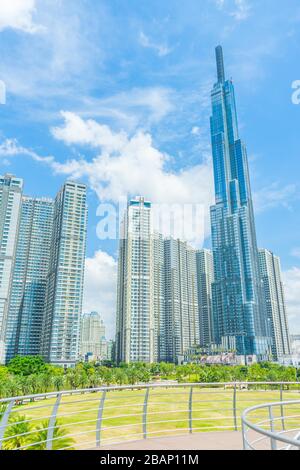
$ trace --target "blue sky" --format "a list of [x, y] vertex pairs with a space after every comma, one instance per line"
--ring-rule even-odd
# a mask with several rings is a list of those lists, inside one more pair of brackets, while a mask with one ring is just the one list
[[[6, 105], [0, 107], [0, 159], [1, 173], [10, 172], [24, 178], [26, 195], [53, 196], [66, 178], [75, 178], [89, 185], [89, 219], [87, 263], [84, 309], [99, 309], [108, 325], [109, 335], [113, 335], [117, 242], [98, 240], [95, 230], [100, 218], [95, 213], [100, 202], [117, 202], [120, 196], [142, 194], [156, 202], [201, 203], [207, 210], [213, 199], [213, 189], [209, 135], [210, 91], [215, 80], [214, 47], [221, 42], [224, 49], [227, 74], [235, 83], [241, 134], [248, 149], [259, 245], [272, 250], [281, 257], [292, 331], [300, 331], [300, 300], [299, 135], [300, 107], [292, 103], [292, 82], [299, 80], [300, 6], [298, 0], [289, 0], [283, 4], [277, 0], [134, 0], [12, 0], [0, 3], [0, 78], [7, 88]], [[209, 221], [206, 215], [202, 229], [209, 247]]]

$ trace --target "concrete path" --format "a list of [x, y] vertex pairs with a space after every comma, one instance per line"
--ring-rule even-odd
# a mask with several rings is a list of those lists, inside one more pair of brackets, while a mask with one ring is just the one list
[[101, 450], [243, 450], [242, 435], [240, 432], [232, 432], [226, 431], [224, 432], [197, 433], [190, 435], [179, 436], [160, 438], [150, 438], [146, 440], [137, 441], [108, 446], [101, 447]]

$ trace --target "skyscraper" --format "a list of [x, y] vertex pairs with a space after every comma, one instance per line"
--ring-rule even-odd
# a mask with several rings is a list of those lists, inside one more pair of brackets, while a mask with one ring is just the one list
[[47, 281], [43, 330], [42, 353], [49, 362], [67, 366], [75, 363], [79, 354], [80, 316], [82, 312], [82, 303], [86, 242], [87, 220], [86, 186], [72, 182], [66, 182], [55, 198], [49, 269]]
[[280, 259], [271, 252], [265, 249], [259, 249], [260, 273], [264, 288], [264, 296], [266, 304], [267, 314], [270, 329], [272, 337], [272, 353], [273, 359], [277, 360], [282, 356], [291, 354], [291, 350], [289, 333], [285, 300], [283, 283], [281, 273]]
[[260, 280], [257, 243], [246, 148], [239, 136], [238, 124], [234, 88], [232, 81], [225, 78], [225, 74], [222, 49], [220, 45], [216, 49], [217, 75], [218, 79], [213, 88], [211, 96], [212, 102], [211, 133], [215, 188], [215, 204], [211, 209], [212, 242], [214, 263], [213, 304], [214, 328], [214, 341], [227, 349], [234, 349], [239, 354], [256, 355], [260, 358], [267, 358], [270, 342], [267, 332], [266, 314], [262, 294], [262, 285]]
[[183, 359], [185, 352], [193, 346], [199, 345], [200, 336], [199, 325], [198, 293], [197, 276], [196, 251], [189, 247], [186, 242], [170, 238], [165, 240], [164, 244], [165, 272], [165, 338], [166, 360], [170, 362], [177, 362]]
[[213, 260], [212, 251], [205, 249], [203, 249], [196, 252], [197, 270], [198, 300], [199, 306], [199, 317], [200, 339], [200, 347], [210, 347], [213, 342], [213, 323], [212, 300], [212, 285], [214, 278]]
[[118, 271], [117, 308], [116, 333], [116, 362], [154, 362], [154, 326], [153, 303], [153, 287], [151, 241], [151, 203], [146, 201], [142, 196], [130, 201], [122, 225], [122, 232], [120, 237]]
[[6, 348], [5, 339], [6, 333], [8, 313], [13, 273], [14, 268], [20, 218], [22, 201], [23, 180], [8, 174], [4, 176], [0, 176], [0, 363], [5, 362]]
[[90, 355], [94, 360], [99, 359], [99, 360], [107, 358], [107, 352], [104, 351], [104, 345], [107, 349], [105, 338], [105, 326], [103, 320], [98, 312], [91, 312], [89, 313], [84, 313], [81, 318], [80, 350], [80, 355], [84, 357]]
[[154, 233], [152, 237], [152, 269], [153, 283], [151, 284], [153, 288], [152, 294], [153, 298], [154, 335], [154, 361], [157, 362], [168, 361], [167, 332], [171, 326], [166, 318], [165, 305], [166, 283], [165, 268], [165, 258], [164, 239], [162, 235], [158, 233]]
[[37, 199], [23, 196], [15, 264], [12, 284], [6, 335], [6, 343], [7, 347], [6, 362], [15, 355], [36, 355], [40, 354], [47, 277], [49, 266], [53, 216], [53, 201], [49, 199]]

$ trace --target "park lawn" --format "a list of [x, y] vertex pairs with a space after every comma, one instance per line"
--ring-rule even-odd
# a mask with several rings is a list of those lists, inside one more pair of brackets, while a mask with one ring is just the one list
[[[136, 389], [132, 390], [112, 391], [107, 392], [104, 406], [101, 436], [101, 445], [127, 440], [138, 440], [143, 438], [143, 420], [142, 415], [145, 396], [145, 390]], [[150, 390], [148, 403], [147, 426], [148, 437], [182, 434], [189, 432], [189, 412], [190, 386], [183, 388], [155, 388]], [[97, 417], [102, 391], [97, 393], [77, 394], [62, 397], [57, 416], [60, 423], [74, 439], [76, 448], [91, 448], [95, 447]], [[192, 416], [194, 432], [234, 430], [233, 405], [233, 389], [226, 390], [219, 388], [199, 388], [195, 387], [193, 391], [193, 409]], [[277, 389], [273, 391], [257, 390], [237, 390], [237, 425], [240, 426], [242, 411], [249, 407], [270, 402], [280, 401], [280, 393]], [[23, 405], [15, 406], [15, 411], [33, 420], [34, 425], [39, 425], [49, 418], [56, 399], [46, 399]], [[284, 390], [283, 400], [291, 400], [300, 398], [299, 392], [291, 390]], [[264, 410], [255, 412], [252, 422], [259, 422], [268, 419], [268, 413]], [[284, 409], [286, 415], [298, 415], [295, 406], [290, 405]], [[299, 418], [288, 420], [288, 427], [299, 427]], [[276, 429], [282, 429], [282, 422], [280, 418], [276, 422]], [[274, 413], [275, 418], [280, 417], [280, 407]]]

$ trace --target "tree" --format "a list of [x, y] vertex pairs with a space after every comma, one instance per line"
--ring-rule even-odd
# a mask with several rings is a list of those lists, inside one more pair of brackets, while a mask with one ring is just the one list
[[5, 450], [16, 450], [21, 448], [31, 443], [33, 437], [31, 433], [32, 428], [30, 423], [26, 422], [27, 420], [26, 416], [22, 415], [14, 414], [9, 420], [8, 426], [6, 430], [4, 435], [3, 448]]
[[40, 373], [45, 372], [47, 368], [47, 366], [42, 357], [38, 356], [16, 356], [10, 360], [7, 367], [10, 373], [15, 374], [13, 375], [27, 376]]
[[64, 377], [59, 375], [57, 375], [53, 377], [53, 384], [56, 391], [60, 391], [63, 387], [64, 383]]
[[[68, 432], [66, 428], [61, 427], [61, 423], [57, 420], [54, 425], [52, 448], [54, 450], [63, 450], [61, 449], [73, 450], [74, 439], [68, 436]], [[46, 450], [47, 442], [47, 438], [49, 423], [48, 421], [44, 421], [41, 426], [37, 426], [33, 441], [37, 443], [29, 448], [35, 450]]]

